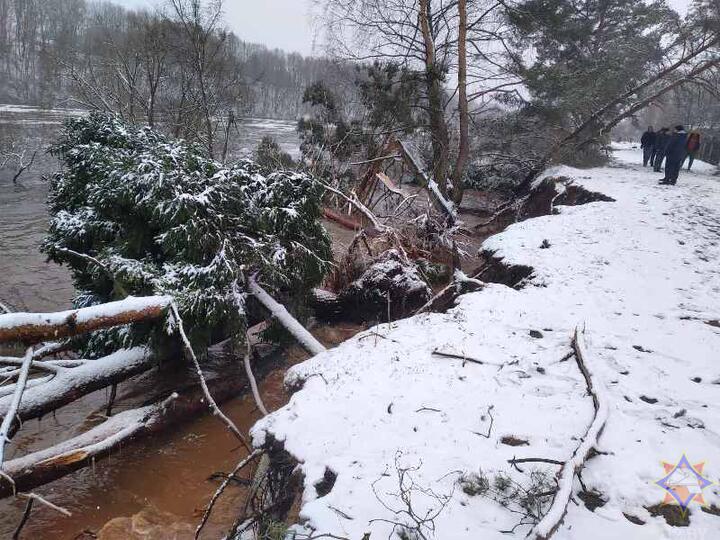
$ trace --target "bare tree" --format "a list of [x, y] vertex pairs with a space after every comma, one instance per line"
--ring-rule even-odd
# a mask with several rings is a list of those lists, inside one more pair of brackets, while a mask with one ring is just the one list
[[[469, 152], [469, 131], [470, 115], [480, 110], [499, 94], [516, 91], [520, 80], [509, 72], [502, 57], [506, 51], [502, 3], [485, 0], [360, 0], [317, 0], [329, 51], [334, 55], [359, 61], [393, 61], [424, 73], [424, 100], [419, 104], [427, 113], [432, 149], [432, 173], [443, 194], [459, 203], [463, 195], [463, 185]], [[451, 84], [447, 78], [452, 73], [457, 73], [457, 84]], [[472, 59], [472, 72], [468, 68], [468, 50]], [[456, 117], [459, 124], [459, 134], [454, 131]], [[457, 158], [451, 166], [453, 154]]]
[[213, 0], [209, 2], [198, 0], [168, 0], [173, 20], [178, 23], [175, 27], [178, 31], [178, 44], [184, 54], [179, 60], [184, 74], [190, 76], [194, 83], [192, 92], [185, 96], [190, 98], [189, 106], [196, 110], [201, 120], [202, 140], [210, 157], [214, 156], [215, 134], [218, 128], [216, 119], [222, 111], [232, 106], [239, 96], [241, 81], [239, 64], [232, 53], [233, 37], [222, 25], [223, 0]]

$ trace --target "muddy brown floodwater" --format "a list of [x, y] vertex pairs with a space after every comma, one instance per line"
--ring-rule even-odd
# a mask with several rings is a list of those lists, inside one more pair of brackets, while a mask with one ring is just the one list
[[[194, 531], [210, 498], [221, 481], [209, 478], [215, 473], [230, 471], [247, 453], [216, 417], [204, 415], [189, 422], [177, 425], [158, 435], [140, 440], [97, 462], [95, 466], [78, 471], [34, 491], [74, 513], [71, 517], [66, 517], [41, 506], [35, 506], [32, 517], [23, 530], [22, 539], [82, 539], [99, 538], [105, 540], [183, 540], [193, 538]], [[26, 423], [12, 451], [18, 454], [67, 438], [68, 431], [81, 429], [89, 412], [102, 409], [107, 399], [106, 391], [99, 391], [57, 412], [53, 417]], [[307, 358], [307, 354], [296, 346], [283, 351], [281, 358], [266, 359], [279, 365], [260, 382], [261, 393], [267, 407], [273, 410], [285, 404], [288, 398], [283, 386], [284, 373], [288, 367]], [[244, 502], [245, 488], [230, 484], [215, 508], [201, 538], [222, 539], [237, 518]], [[243, 432], [247, 432], [260, 416], [251, 395], [244, 395], [221, 406]], [[8, 499], [0, 502], [0, 538], [10, 538], [22, 514], [24, 502]], [[321, 326], [312, 331], [328, 348], [347, 339], [365, 327], [345, 324], [331, 327]], [[133, 380], [123, 384], [132, 387]]]

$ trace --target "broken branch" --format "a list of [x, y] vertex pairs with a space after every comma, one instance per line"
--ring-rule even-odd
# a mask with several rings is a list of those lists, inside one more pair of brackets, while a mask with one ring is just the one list
[[275, 300], [260, 286], [253, 277], [248, 280], [248, 289], [260, 302], [297, 340], [308, 352], [314, 355], [327, 351], [325, 347], [307, 330], [287, 311], [287, 309]]
[[560, 526], [567, 511], [567, 507], [571, 499], [573, 481], [598, 443], [598, 439], [606, 423], [608, 415], [608, 404], [605, 394], [604, 387], [594, 371], [594, 364], [589, 361], [591, 355], [585, 340], [585, 330], [576, 328], [572, 343], [578, 367], [584, 377], [588, 392], [592, 398], [594, 410], [594, 417], [581, 442], [569, 460], [565, 462], [558, 474], [558, 491], [549, 510], [543, 518], [535, 527], [532, 532], [536, 540], [547, 540], [552, 537]]
[[30, 346], [26, 352], [12, 398], [6, 411], [0, 428], [0, 469], [3, 468], [5, 446], [10, 440], [11, 435], [10, 432], [23, 396], [33, 358], [33, 350]]
[[238, 439], [249, 452], [253, 450], [245, 438], [232, 420], [224, 414], [213, 397], [209, 389], [205, 378], [197, 358], [190, 342], [185, 332], [183, 323], [176, 306], [174, 302], [170, 304], [170, 309], [177, 325], [183, 344], [188, 356], [193, 363], [199, 378], [201, 387], [206, 397], [211, 410], [213, 414], [219, 417], [228, 428]]

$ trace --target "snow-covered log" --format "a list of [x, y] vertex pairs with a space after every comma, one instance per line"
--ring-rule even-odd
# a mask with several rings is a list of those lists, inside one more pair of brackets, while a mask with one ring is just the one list
[[576, 328], [573, 340], [573, 347], [578, 366], [585, 380], [588, 391], [593, 400], [594, 412], [593, 420], [571, 458], [565, 462], [558, 475], [558, 489], [551, 507], [543, 518], [535, 527], [531, 533], [536, 540], [547, 540], [553, 536], [563, 521], [572, 493], [574, 478], [582, 468], [592, 451], [597, 446], [599, 437], [606, 423], [609, 409], [605, 388], [594, 371], [595, 364], [585, 341], [585, 329]]
[[312, 354], [318, 354], [325, 351], [325, 347], [288, 312], [286, 308], [273, 299], [253, 278], [248, 280], [248, 289], [258, 300], [298, 341], [302, 347]]
[[173, 299], [169, 296], [152, 296], [150, 297], [129, 297], [123, 300], [80, 309], [51, 313], [12, 313], [0, 315], [0, 342], [21, 342], [29, 344], [75, 336], [100, 329], [147, 320], [161, 318]]
[[[122, 412], [84, 433], [59, 444], [7, 462], [3, 467], [3, 472], [14, 480], [14, 490], [28, 490], [56, 479], [85, 466], [97, 458], [105, 456], [121, 444], [129, 441], [148, 431], [153, 431], [167, 413], [178, 396], [174, 394], [161, 403]], [[0, 496], [9, 496], [12, 492], [12, 487], [7, 480], [0, 478]]]
[[[136, 440], [159, 432], [178, 422], [186, 421], [193, 416], [206, 412], [208, 407], [205, 393], [198, 384], [154, 404], [137, 409], [122, 412], [113, 416], [100, 425], [59, 444], [6, 462], [2, 471], [13, 480], [17, 491], [29, 490], [57, 479], [85, 467]], [[223, 402], [235, 397], [247, 387], [247, 380], [235, 372], [232, 376], [222, 375], [207, 380], [208, 387], [217, 402]], [[12, 494], [12, 485], [0, 477], [0, 497], [5, 497]]]
[[[152, 357], [145, 348], [139, 347], [120, 351], [96, 360], [88, 360], [78, 367], [68, 368], [58, 367], [55, 375], [48, 382], [30, 387], [25, 390], [22, 400], [13, 416], [23, 421], [41, 416], [78, 399], [92, 392], [122, 381], [149, 369], [152, 365]], [[0, 416], [5, 417], [12, 407], [13, 395], [0, 397]]]

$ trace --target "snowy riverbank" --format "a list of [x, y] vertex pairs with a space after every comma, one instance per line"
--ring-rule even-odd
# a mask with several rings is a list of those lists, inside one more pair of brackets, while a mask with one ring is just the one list
[[[530, 463], [514, 468], [507, 461], [515, 458], [569, 459], [593, 418], [593, 404], [576, 362], [570, 357], [573, 329], [585, 325], [596, 376], [608, 390], [609, 416], [597, 448], [602, 452], [588, 462], [582, 474], [583, 485], [596, 496], [579, 495], [581, 482], [573, 482], [574, 500], [555, 539], [607, 539], [714, 538], [720, 527], [720, 516], [702, 511], [699, 502], [690, 504], [689, 528], [672, 527], [646, 509], [663, 502], [665, 493], [655, 482], [666, 474], [661, 462], [677, 463], [685, 453], [692, 464], [708, 461], [702, 475], [716, 483], [720, 476], [720, 264], [720, 182], [703, 163], [695, 173], [682, 173], [677, 187], [657, 186], [659, 175], [639, 166], [639, 150], [622, 149], [612, 166], [588, 170], [557, 168], [552, 174], [572, 177], [579, 185], [617, 200], [559, 208], [559, 214], [529, 220], [512, 226], [483, 244], [508, 264], [532, 266], [533, 274], [518, 291], [496, 283], [461, 298], [458, 306], [446, 314], [428, 314], [375, 328], [290, 370], [286, 382], [303, 385], [287, 406], [259, 422], [253, 431], [256, 444], [262, 444], [271, 433], [300, 464], [305, 483], [300, 519], [316, 531], [356, 540], [387, 537], [398, 522], [413, 527], [429, 513], [434, 519], [419, 527], [428, 538], [486, 540], [526, 536], [535, 506], [506, 493], [535, 484], [538, 492], [552, 488], [558, 464]], [[720, 489], [715, 485], [703, 489], [705, 502], [720, 506]], [[439, 356], [434, 351], [466, 356], [481, 363]], [[399, 487], [398, 471], [407, 470], [403, 488]], [[583, 501], [606, 503], [590, 511]], [[534, 470], [547, 472], [545, 477], [529, 474]], [[490, 487], [482, 490], [482, 478], [488, 479]]]

